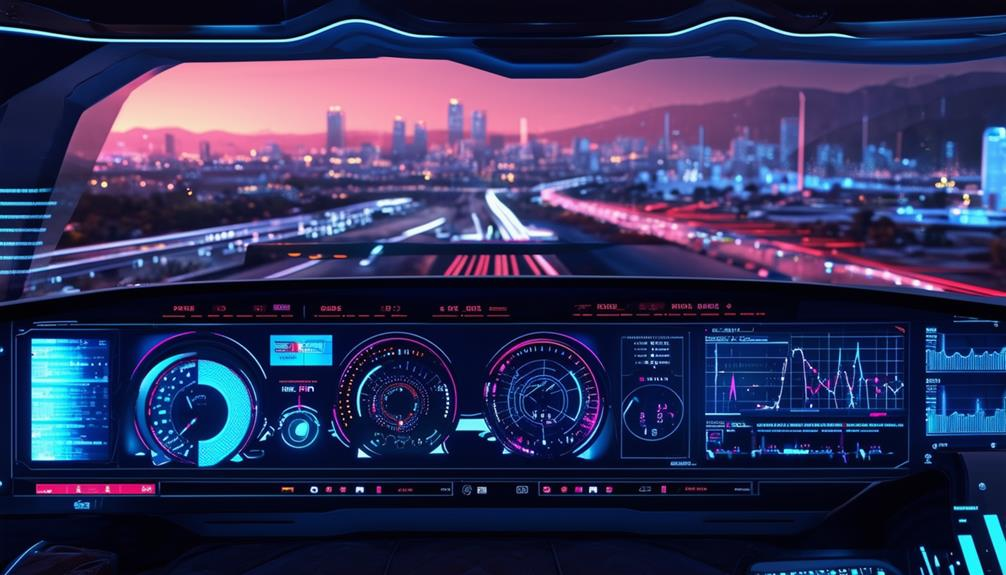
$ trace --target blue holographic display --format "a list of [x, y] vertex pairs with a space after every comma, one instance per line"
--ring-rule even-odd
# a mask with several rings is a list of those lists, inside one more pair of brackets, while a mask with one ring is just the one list
[[30, 417], [31, 423], [30, 452], [32, 461], [106, 461], [110, 454], [109, 340], [97, 338], [32, 338], [30, 346]]
[[270, 365], [277, 366], [331, 366], [333, 362], [333, 354], [332, 350], [333, 340], [332, 335], [270, 335]]

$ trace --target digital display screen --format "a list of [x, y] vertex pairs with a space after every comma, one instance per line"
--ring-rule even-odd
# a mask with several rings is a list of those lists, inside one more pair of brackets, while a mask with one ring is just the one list
[[991, 323], [960, 325], [950, 329], [927, 327], [925, 356], [926, 374], [926, 434], [931, 437], [942, 437], [948, 440], [1006, 435], [1006, 334], [997, 331]]
[[769, 466], [803, 465], [812, 466], [894, 466], [907, 459], [904, 441], [907, 420], [904, 371], [905, 333], [897, 326], [856, 327], [820, 325], [792, 329], [782, 326], [708, 327], [705, 338], [706, 459], [711, 463], [726, 465]]
[[685, 338], [668, 336], [624, 336], [621, 341], [622, 376], [622, 402], [621, 415], [625, 433], [621, 434], [621, 450], [623, 458], [638, 459], [683, 459], [686, 463], [690, 455], [689, 428], [687, 420], [688, 409]]
[[270, 335], [270, 365], [275, 366], [333, 366], [332, 335]]
[[110, 457], [109, 340], [98, 338], [33, 338], [30, 344], [30, 451], [32, 461], [64, 461], [71, 462], [104, 461]]

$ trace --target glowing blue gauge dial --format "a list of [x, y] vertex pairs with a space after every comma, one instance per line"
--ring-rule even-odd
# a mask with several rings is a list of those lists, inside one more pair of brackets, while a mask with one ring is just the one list
[[316, 410], [310, 407], [302, 405], [293, 405], [282, 412], [278, 421], [278, 433], [282, 441], [288, 446], [295, 449], [303, 449], [312, 445], [319, 435], [321, 428], [321, 424]]
[[333, 416], [338, 437], [349, 446], [356, 447], [371, 455], [417, 455], [431, 452], [453, 431], [458, 419], [457, 389], [446, 357], [432, 344], [416, 336], [405, 334], [386, 334], [369, 340], [352, 352], [342, 369]]
[[574, 340], [549, 334], [533, 334], [512, 343], [498, 353], [492, 362], [484, 390], [485, 411], [487, 422], [500, 442], [510, 451], [532, 458], [554, 458], [582, 452], [591, 443], [599, 428], [603, 413], [603, 403], [599, 381], [587, 357], [592, 357], [588, 349]]
[[668, 438], [678, 430], [684, 418], [684, 404], [680, 395], [670, 387], [660, 384], [647, 384], [636, 388], [623, 399], [622, 419], [626, 430], [638, 439], [645, 441], [658, 441]]
[[239, 370], [215, 360], [200, 358], [194, 353], [173, 355], [159, 362], [148, 371], [141, 382], [137, 410], [141, 433], [154, 455], [156, 464], [160, 455], [181, 463], [203, 467], [213, 466], [237, 455], [252, 435], [256, 420], [256, 403], [254, 390], [248, 377]]

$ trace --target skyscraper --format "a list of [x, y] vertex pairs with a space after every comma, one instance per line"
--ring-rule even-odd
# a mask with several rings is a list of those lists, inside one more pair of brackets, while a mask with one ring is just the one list
[[165, 147], [164, 145], [165, 156], [166, 156], [174, 160], [177, 156], [176, 143], [175, 136], [171, 133], [166, 133], [165, 136]]
[[986, 207], [999, 210], [1006, 210], [1006, 127], [987, 127], [983, 134], [981, 173], [981, 181]]
[[944, 144], [944, 155], [945, 169], [948, 176], [955, 175], [957, 174], [957, 165], [958, 161], [956, 143], [952, 140], [946, 140]]
[[785, 170], [792, 170], [796, 168], [796, 154], [798, 146], [799, 124], [799, 117], [783, 117], [780, 121], [780, 166]]
[[475, 110], [472, 114], [472, 119], [471, 130], [472, 138], [477, 146], [484, 146], [487, 142], [487, 116], [485, 110]]
[[464, 136], [464, 119], [463, 106], [456, 97], [449, 100], [448, 113], [448, 141], [451, 146], [456, 146], [461, 142]]
[[327, 132], [326, 145], [329, 152], [333, 148], [338, 148], [340, 149], [345, 147], [345, 128], [344, 115], [341, 106], [331, 106], [328, 111], [327, 116]]
[[699, 157], [698, 159], [700, 168], [704, 168], [706, 161], [705, 134], [704, 125], [699, 125], [698, 130], [698, 141]]
[[428, 148], [428, 137], [425, 122], [419, 121], [414, 124], [413, 146], [414, 152], [417, 158], [421, 159], [426, 156]]
[[521, 117], [519, 121], [519, 142], [521, 147], [526, 147], [528, 143], [528, 122], [526, 117]]
[[391, 153], [393, 158], [399, 160], [404, 158], [407, 152], [406, 129], [405, 121], [401, 115], [394, 117], [392, 132], [392, 136]]
[[861, 154], [862, 162], [865, 171], [870, 171], [865, 168], [868, 162], [869, 132], [869, 116], [864, 113], [861, 120]]
[[200, 158], [202, 162], [207, 164], [212, 162], [212, 157], [210, 145], [210, 141], [200, 141], [199, 146], [199, 150]]
[[574, 137], [572, 143], [572, 153], [574, 166], [578, 169], [585, 172], [590, 170], [591, 156], [591, 143], [589, 139], [585, 137]]
[[799, 113], [797, 139], [797, 187], [798, 191], [803, 191], [805, 186], [805, 166], [806, 160], [805, 156], [806, 142], [805, 136], [806, 116], [806, 98], [805, 94], [802, 90], [798, 95], [799, 109]]
[[665, 112], [663, 116], [663, 127], [662, 150], [665, 156], [669, 154], [671, 146], [670, 145], [670, 112]]

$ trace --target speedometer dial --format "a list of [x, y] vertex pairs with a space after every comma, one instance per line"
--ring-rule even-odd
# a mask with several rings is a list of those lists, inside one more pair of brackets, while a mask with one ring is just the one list
[[590, 351], [579, 342], [556, 334], [532, 334], [513, 342], [498, 353], [490, 365], [490, 371], [484, 389], [484, 397], [487, 420], [500, 442], [509, 450], [529, 457], [550, 458], [579, 453], [589, 446], [599, 428], [603, 412], [600, 384], [588, 358]]
[[152, 369], [144, 380], [142, 415], [147, 431], [163, 455], [180, 462], [202, 467], [214, 465], [236, 454], [251, 434], [255, 421], [255, 395], [249, 381], [240, 371], [214, 360], [200, 359], [191, 353], [167, 358]]
[[372, 455], [425, 454], [437, 448], [454, 429], [458, 416], [457, 390], [447, 359], [433, 344], [411, 334], [386, 334], [369, 340], [353, 351], [343, 367], [339, 383], [337, 400], [333, 413], [338, 435], [348, 445], [359, 448]]
[[243, 451], [254, 433], [258, 420], [258, 409], [255, 383], [262, 380], [264, 374], [253, 356], [237, 342], [223, 335], [188, 332], [167, 337], [149, 349], [132, 374], [138, 385], [135, 408], [136, 429], [155, 466], [173, 462], [202, 467], [213, 466], [226, 461], [241, 461]]

